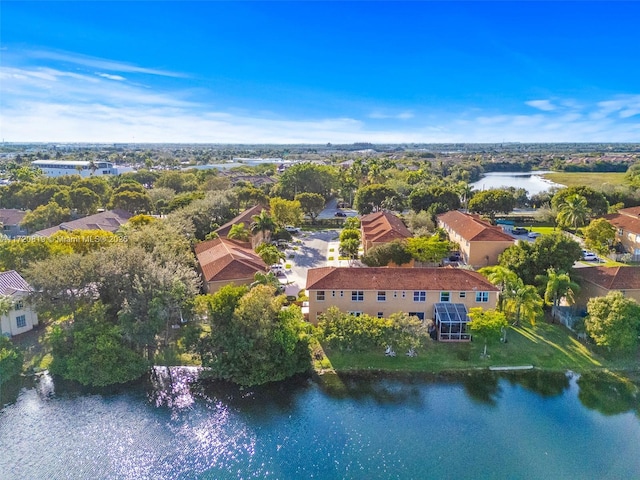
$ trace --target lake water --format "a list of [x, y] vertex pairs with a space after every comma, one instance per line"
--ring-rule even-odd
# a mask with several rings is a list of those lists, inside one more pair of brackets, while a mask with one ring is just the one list
[[234, 478], [323, 479], [425, 479], [625, 479], [640, 478], [640, 410], [637, 390], [617, 380], [531, 372], [508, 376], [487, 373], [430, 379], [414, 376], [399, 378], [326, 377], [319, 381], [302, 378], [262, 388], [241, 390], [229, 385], [195, 382], [195, 370], [173, 370], [169, 376], [164, 369], [151, 382], [108, 393], [82, 391], [44, 376], [25, 386], [3, 386], [3, 402], [11, 402], [0, 411], [0, 479], [230, 479]]
[[491, 172], [487, 173], [478, 181], [471, 184], [472, 188], [476, 190], [484, 190], [511, 187], [522, 188], [528, 191], [529, 196], [543, 192], [553, 187], [557, 187], [561, 188], [565, 186], [546, 180], [541, 175], [552, 172], [548, 171], [537, 171], [533, 172]]

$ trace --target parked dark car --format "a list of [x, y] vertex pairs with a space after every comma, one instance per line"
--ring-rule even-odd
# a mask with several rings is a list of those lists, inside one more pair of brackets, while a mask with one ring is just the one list
[[453, 252], [449, 257], [449, 261], [454, 262], [460, 261], [461, 259], [460, 253], [458, 252]]
[[334, 216], [337, 217], [347, 217], [346, 213], [345, 213], [341, 211], [337, 211]]
[[528, 231], [526, 228], [522, 227], [515, 227], [512, 229], [512, 233], [515, 235], [523, 235], [528, 233]]

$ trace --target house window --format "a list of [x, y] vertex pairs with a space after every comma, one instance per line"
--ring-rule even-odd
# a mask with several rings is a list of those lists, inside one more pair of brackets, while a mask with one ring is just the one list
[[424, 321], [425, 315], [425, 313], [423, 312], [409, 312], [409, 316], [412, 317], [417, 317], [419, 320]]
[[485, 303], [487, 303], [489, 300], [489, 292], [477, 292], [476, 295], [476, 302]]
[[425, 302], [426, 300], [426, 291], [414, 291], [413, 298], [414, 302]]
[[22, 310], [24, 307], [23, 301], [17, 301], [15, 304], [15, 310]]
[[364, 292], [362, 291], [352, 291], [351, 295], [352, 297], [352, 301], [357, 302], [362, 302], [364, 299]]
[[377, 318], [383, 318], [384, 316], [384, 312], [377, 312]]
[[364, 313], [361, 311], [349, 311], [348, 314], [353, 316], [358, 317], [362, 315]]
[[325, 299], [325, 291], [317, 291], [316, 294], [316, 300], [319, 301], [324, 301]]
[[622, 236], [624, 232], [625, 231], [621, 228], [619, 228], [618, 231], [618, 235]]
[[440, 295], [440, 302], [449, 302], [450, 300], [450, 292], [441, 292]]
[[17, 328], [22, 328], [26, 327], [26, 316], [24, 315], [19, 315], [21, 316], [17, 316], [16, 319]]
[[378, 291], [377, 296], [377, 301], [380, 302], [385, 302], [386, 300], [386, 291]]
[[459, 292], [459, 298], [466, 298], [466, 292]]

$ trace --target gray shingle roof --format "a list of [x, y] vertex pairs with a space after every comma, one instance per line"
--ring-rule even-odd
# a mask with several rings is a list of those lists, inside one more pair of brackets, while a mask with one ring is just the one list
[[8, 271], [0, 273], [0, 295], [11, 295], [18, 291], [25, 291], [29, 292], [33, 290], [29, 284], [15, 271], [11, 270], [12, 271]]

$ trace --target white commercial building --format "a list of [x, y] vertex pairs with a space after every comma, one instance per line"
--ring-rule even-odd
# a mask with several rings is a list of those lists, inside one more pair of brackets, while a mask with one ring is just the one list
[[78, 174], [84, 177], [107, 175], [116, 175], [119, 173], [113, 163], [104, 161], [71, 161], [49, 160], [39, 160], [32, 162], [32, 166], [41, 170], [46, 177], [57, 177], [67, 175], [74, 175]]

